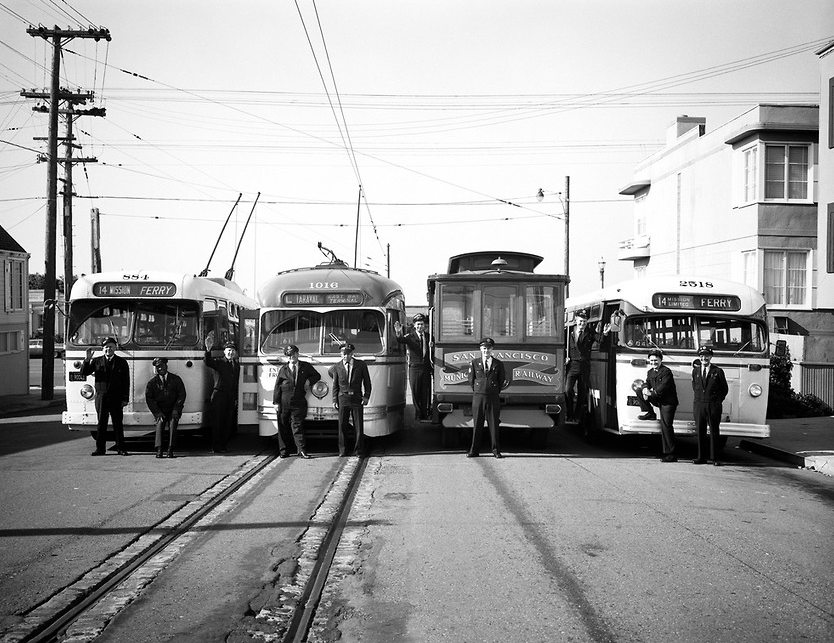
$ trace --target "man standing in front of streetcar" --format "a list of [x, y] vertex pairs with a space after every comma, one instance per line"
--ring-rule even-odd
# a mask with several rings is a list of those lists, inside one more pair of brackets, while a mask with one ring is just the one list
[[[564, 390], [567, 419], [583, 422], [587, 408], [588, 386], [590, 381], [591, 351], [594, 343], [601, 340], [600, 336], [588, 327], [588, 314], [584, 311], [577, 311], [575, 315], [575, 329], [568, 331], [567, 342], [567, 358], [565, 366], [565, 381]], [[603, 330], [602, 335], [607, 336], [610, 331], [610, 324], [606, 323]]]
[[124, 441], [123, 418], [124, 407], [128, 405], [131, 387], [128, 361], [115, 354], [117, 343], [115, 338], [109, 337], [102, 341], [103, 356], [92, 358], [94, 350], [91, 346], [86, 351], [86, 357], [81, 366], [81, 374], [85, 377], [93, 373], [95, 381], [95, 405], [97, 417], [96, 450], [90, 455], [99, 456], [106, 454], [106, 431], [109, 417], [112, 421], [113, 430], [115, 434], [117, 452], [124, 457], [128, 455]]
[[279, 369], [273, 393], [273, 400], [276, 410], [278, 425], [279, 457], [284, 458], [289, 456], [290, 434], [293, 439], [299, 456], [305, 459], [311, 458], [306, 449], [303, 422], [306, 417], [308, 409], [305, 385], [309, 382], [310, 388], [320, 380], [321, 376], [311, 364], [299, 360], [299, 348], [294, 345], [287, 345], [283, 351], [288, 361]]
[[679, 404], [672, 370], [662, 364], [663, 355], [661, 350], [654, 349], [648, 352], [648, 360], [650, 367], [644, 385], [636, 391], [640, 406], [644, 413], [639, 416], [639, 420], [654, 420], [658, 419], [652, 405], [657, 406], [659, 411], [662, 442], [662, 462], [676, 462], [674, 429], [673, 425], [676, 409]]
[[367, 365], [362, 361], [353, 357], [355, 346], [350, 343], [345, 343], [340, 347], [341, 359], [329, 369], [329, 374], [333, 381], [333, 406], [338, 412], [338, 441], [339, 457], [348, 456], [347, 445], [347, 438], [349, 421], [352, 417], [355, 434], [354, 451], [357, 456], [365, 456], [364, 424], [364, 408], [369, 402], [371, 391], [371, 381]]
[[432, 367], [431, 362], [431, 340], [427, 331], [425, 314], [419, 313], [412, 318], [414, 330], [404, 335], [402, 324], [398, 321], [394, 321], [397, 342], [407, 346], [409, 353], [409, 380], [416, 421], [429, 419], [429, 408]]
[[214, 371], [214, 383], [210, 401], [210, 414], [212, 433], [212, 453], [227, 453], [227, 445], [231, 431], [236, 420], [235, 411], [237, 400], [240, 366], [236, 356], [236, 349], [234, 343], [228, 341], [224, 345], [224, 358], [215, 358], [210, 354], [214, 341], [214, 330], [206, 336], [204, 360], [205, 364]]
[[724, 371], [719, 367], [711, 363], [713, 352], [712, 347], [702, 345], [698, 352], [700, 360], [700, 365], [695, 365], [692, 371], [692, 384], [694, 395], [693, 410], [698, 436], [698, 454], [693, 464], [706, 464], [707, 434], [707, 426], [709, 426], [709, 436], [710, 456], [715, 466], [721, 466], [718, 458], [719, 450], [720, 432], [719, 428], [722, 410], [722, 403], [729, 391]]
[[467, 457], [478, 457], [485, 419], [488, 425], [491, 439], [492, 453], [495, 458], [503, 458], [499, 445], [500, 399], [500, 392], [507, 383], [506, 371], [503, 362], [493, 355], [494, 340], [488, 337], [481, 340], [479, 345], [481, 356], [472, 361], [467, 375], [469, 384], [473, 392], [472, 412], [473, 418], [473, 439]]

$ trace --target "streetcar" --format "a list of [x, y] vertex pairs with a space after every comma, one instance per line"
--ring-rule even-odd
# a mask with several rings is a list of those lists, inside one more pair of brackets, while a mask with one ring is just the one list
[[259, 310], [256, 314], [246, 312], [243, 330], [241, 424], [257, 424], [260, 436], [274, 436], [278, 430], [276, 411], [273, 405], [273, 391], [279, 369], [287, 361], [283, 351], [287, 345], [297, 345], [302, 360], [310, 362], [322, 377], [307, 393], [308, 411], [304, 433], [309, 437], [336, 437], [338, 418], [332, 399], [332, 380], [328, 371], [340, 358], [340, 348], [345, 342], [355, 345], [354, 356], [367, 364], [372, 388], [369, 404], [364, 408], [364, 433], [371, 438], [394, 433], [402, 428], [406, 401], [406, 360], [404, 347], [396, 342], [394, 322], [405, 323], [405, 302], [401, 287], [390, 279], [370, 270], [352, 268], [331, 253], [329, 261], [315, 266], [282, 271], [264, 283], [257, 294]]
[[156, 357], [167, 357], [169, 371], [180, 376], [185, 384], [187, 396], [178, 430], [209, 429], [208, 404], [213, 384], [213, 373], [204, 363], [205, 337], [214, 332], [214, 348], [219, 352], [226, 341], [238, 342], [241, 311], [257, 308], [256, 300], [246, 296], [238, 285], [228, 279], [158, 271], [140, 271], [135, 273], [98, 273], [80, 277], [72, 287], [69, 305], [65, 346], [67, 410], [62, 414], [62, 422], [71, 430], [91, 430], [95, 435], [97, 424], [93, 376], [82, 377], [81, 367], [88, 348], [100, 349], [104, 338], [113, 337], [117, 342], [117, 353], [129, 362], [131, 389], [129, 404], [124, 410], [124, 430], [147, 432], [155, 428], [153, 417], [145, 402], [145, 386], [156, 373], [151, 361]]
[[501, 392], [500, 424], [502, 428], [530, 430], [537, 445], [544, 446], [551, 428], [564, 422], [563, 382], [565, 353], [564, 302], [568, 276], [534, 273], [535, 268], [544, 260], [541, 256], [522, 252], [493, 252], [481, 251], [450, 257], [447, 274], [435, 274], [428, 277], [428, 286], [430, 326], [434, 337], [432, 420], [442, 426], [443, 443], [448, 442], [451, 435], [473, 426], [472, 407], [472, 391], [467, 380], [468, 366], [473, 359], [480, 357], [479, 340], [490, 336], [495, 342], [494, 355], [505, 364], [509, 383]]
[[609, 336], [593, 346], [586, 419], [584, 433], [592, 439], [603, 432], [624, 435], [661, 433], [659, 421], [637, 419], [641, 413], [636, 392], [645, 379], [648, 370], [647, 355], [650, 349], [661, 349], [664, 364], [673, 371], [679, 403], [673, 424], [676, 435], [697, 435], [693, 413], [692, 368], [698, 363], [698, 349], [707, 345], [714, 350], [713, 364], [724, 369], [730, 392], [724, 401], [720, 429], [722, 446], [728, 436], [767, 438], [771, 433], [766, 418], [769, 383], [769, 343], [765, 302], [762, 295], [746, 285], [720, 280], [669, 276], [636, 279], [567, 300], [566, 309], [568, 330], [573, 329], [578, 311], [587, 312], [589, 328], [600, 330], [607, 322], [612, 326]]

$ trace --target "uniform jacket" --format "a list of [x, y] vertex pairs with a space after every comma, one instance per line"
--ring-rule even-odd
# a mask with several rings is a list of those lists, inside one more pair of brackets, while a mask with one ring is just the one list
[[216, 358], [211, 355], [210, 351], [206, 351], [204, 355], [204, 361], [206, 365], [214, 371], [214, 381], [213, 390], [231, 393], [237, 393], [240, 370], [239, 360], [235, 359], [229, 361], [224, 358], [226, 357]]
[[333, 381], [333, 402], [338, 402], [340, 398], [349, 397], [352, 404], [361, 404], [369, 401], [371, 393], [371, 381], [367, 365], [363, 361], [353, 358], [351, 366], [350, 381], [348, 381], [347, 371], [342, 360], [333, 365], [328, 371]]
[[593, 343], [599, 339], [596, 332], [592, 330], [590, 326], [586, 326], [577, 339], [575, 332], [571, 329], [568, 330], [567, 343], [567, 355], [570, 360], [581, 362], [589, 362]]
[[700, 373], [702, 369], [700, 365], [693, 368], [692, 375], [692, 385], [694, 393], [694, 402], [723, 402], [729, 391], [724, 371], [711, 363], [705, 380]]
[[469, 384], [474, 394], [498, 395], [506, 382], [506, 374], [504, 364], [500, 360], [493, 356], [490, 371], [485, 370], [482, 358], [477, 358], [471, 362], [467, 375]]
[[186, 390], [182, 379], [178, 375], [168, 372], [163, 386], [163, 380], [157, 375], [147, 382], [145, 393], [145, 397], [148, 407], [155, 418], [162, 416], [168, 418], [172, 416], [176, 418], [181, 417], [186, 397]]
[[646, 380], [646, 386], [652, 391], [652, 400], [662, 406], [678, 406], [679, 403], [676, 390], [673, 373], [669, 368], [661, 364], [657, 369], [649, 369]]
[[309, 362], [298, 361], [296, 365], [297, 375], [294, 382], [289, 364], [284, 364], [279, 370], [273, 393], [273, 403], [277, 405], [299, 405], [306, 402], [305, 382], [309, 381], [310, 387], [320, 380], [321, 376], [315, 368]]
[[415, 330], [405, 335], [396, 337], [397, 342], [407, 346], [409, 354], [409, 368], [430, 368], [431, 364], [431, 360], [432, 340], [428, 332], [424, 333], [426, 345], [426, 351], [424, 356], [420, 337]]
[[105, 356], [96, 357], [89, 360], [84, 360], [81, 367], [82, 376], [94, 375], [95, 383], [96, 397], [109, 402], [125, 403], [129, 401], [131, 385], [128, 362], [118, 355], [114, 355], [109, 366]]

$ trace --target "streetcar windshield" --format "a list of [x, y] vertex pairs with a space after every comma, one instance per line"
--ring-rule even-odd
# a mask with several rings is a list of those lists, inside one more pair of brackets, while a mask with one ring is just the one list
[[69, 339], [72, 344], [80, 346], [98, 346], [106, 337], [114, 337], [121, 346], [132, 341], [139, 346], [191, 346], [197, 343], [199, 338], [199, 309], [196, 302], [118, 301], [104, 302], [100, 300], [78, 300], [71, 305]]
[[766, 350], [765, 330], [762, 325], [748, 318], [732, 318], [683, 315], [670, 315], [666, 316], [630, 316], [625, 323], [624, 334], [624, 344], [630, 348], [641, 349], [656, 348], [695, 351], [701, 346], [710, 345], [714, 350], [730, 352], [762, 352]]
[[385, 319], [382, 312], [375, 310], [338, 309], [322, 313], [304, 310], [282, 310], [270, 310], [263, 314], [261, 325], [261, 349], [264, 354], [282, 354], [285, 346], [292, 344], [298, 346], [301, 353], [312, 354], [338, 354], [342, 343], [354, 343], [357, 353], [372, 354], [381, 352], [383, 348], [383, 331], [385, 327]]

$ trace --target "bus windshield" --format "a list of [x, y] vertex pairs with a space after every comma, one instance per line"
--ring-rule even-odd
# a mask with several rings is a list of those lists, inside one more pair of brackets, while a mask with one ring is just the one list
[[633, 315], [626, 320], [624, 331], [624, 343], [628, 348], [641, 349], [654, 348], [695, 351], [701, 346], [710, 345], [714, 350], [730, 352], [763, 352], [767, 349], [764, 329], [758, 322], [745, 318], [710, 317], [689, 315], [643, 316]]
[[76, 346], [98, 346], [106, 337], [114, 337], [121, 346], [132, 341], [138, 346], [193, 346], [199, 340], [199, 309], [196, 302], [148, 301], [121, 301], [82, 300], [73, 302], [70, 311], [69, 341]]
[[342, 343], [354, 343], [357, 353], [372, 354], [380, 353], [383, 348], [382, 336], [385, 325], [385, 319], [382, 313], [376, 310], [365, 310], [341, 309], [328, 311], [323, 313], [296, 309], [290, 310], [268, 310], [263, 316], [261, 322], [261, 349], [264, 354], [282, 354], [285, 346], [292, 344], [297, 345], [301, 353], [312, 354], [338, 354]]

